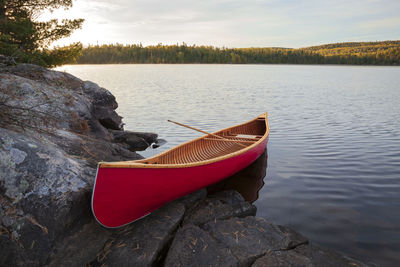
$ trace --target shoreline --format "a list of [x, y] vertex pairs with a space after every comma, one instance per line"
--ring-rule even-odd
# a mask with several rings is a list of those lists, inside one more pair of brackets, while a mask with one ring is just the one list
[[258, 66], [263, 65], [291, 65], [295, 66], [299, 65], [314, 66], [364, 66], [387, 67], [396, 67], [400, 66], [400, 64], [381, 64], [383, 65], [377, 64], [334, 64], [330, 63], [328, 64], [314, 63], [316, 64], [310, 63], [255, 63], [74, 63], [72, 64], [68, 64], [57, 67], [55, 68], [60, 68], [67, 65], [72, 65], [70, 66], [78, 65], [82, 66], [87, 65], [254, 65]]
[[[50, 70], [32, 65], [0, 68], [0, 95], [7, 105], [0, 108], [11, 106], [11, 111], [2, 114], [15, 116], [13, 121], [4, 120], [0, 128], [0, 173], [4, 174], [0, 179], [1, 200], [0, 204], [1, 226], [0, 244], [4, 248], [0, 254], [0, 265], [11, 266], [75, 266], [105, 264], [110, 266], [133, 265], [147, 266], [162, 265], [205, 265], [276, 266], [280, 264], [295, 265], [368, 266], [341, 254], [309, 243], [307, 238], [287, 227], [277, 225], [262, 218], [256, 218], [256, 207], [246, 200], [235, 190], [215, 192], [208, 195], [205, 188], [166, 205], [145, 218], [122, 228], [112, 230], [103, 228], [95, 222], [90, 209], [90, 197], [94, 179], [96, 163], [101, 160], [111, 161], [136, 159], [140, 157], [136, 152], [157, 140], [157, 134], [123, 131], [122, 119], [115, 111], [118, 105], [110, 92], [91, 82], [85, 82], [69, 74]], [[268, 159], [266, 154], [257, 160], [257, 165], [247, 167], [261, 169]], [[18, 96], [17, 101], [13, 98], [13, 94]]]

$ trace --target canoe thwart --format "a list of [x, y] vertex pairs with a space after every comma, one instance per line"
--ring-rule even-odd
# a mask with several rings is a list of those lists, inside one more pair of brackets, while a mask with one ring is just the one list
[[[180, 126], [182, 126], [199, 132], [209, 135], [219, 138], [223, 139], [227, 139], [222, 136], [221, 136], [211, 133], [195, 128], [181, 123], [170, 120], [167, 121], [170, 122], [171, 122]], [[243, 147], [247, 147], [239, 143], [236, 143], [239, 145]]]
[[225, 139], [209, 138], [204, 138], [204, 140], [218, 141], [223, 142], [231, 142], [238, 143], [236, 142], [245, 143], [249, 143], [251, 144], [256, 142], [256, 141], [240, 140], [235, 140]]

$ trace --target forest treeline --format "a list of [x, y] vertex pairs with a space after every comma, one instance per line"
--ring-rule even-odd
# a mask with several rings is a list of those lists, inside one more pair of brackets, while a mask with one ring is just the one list
[[220, 48], [212, 46], [200, 46], [183, 44], [171, 45], [142, 46], [141, 44], [127, 45], [116, 44], [110, 45], [91, 45], [83, 49], [81, 55], [77, 60], [77, 64], [115, 64], [138, 63], [212, 63], [235, 64], [320, 64], [343, 64], [366, 65], [400, 65], [400, 41], [384, 41], [382, 42], [355, 42], [331, 44], [294, 49], [290, 48]]

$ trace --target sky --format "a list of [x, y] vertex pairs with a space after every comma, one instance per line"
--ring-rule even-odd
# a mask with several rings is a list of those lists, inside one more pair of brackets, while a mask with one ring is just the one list
[[82, 29], [75, 31], [70, 37], [57, 41], [55, 45], [64, 45], [79, 41], [84, 45], [93, 44], [139, 44], [148, 45], [185, 43], [189, 45], [211, 45], [221, 47], [287, 47], [296, 48], [322, 44], [353, 41], [367, 41], [400, 40], [400, 0], [241, 0], [199, 0], [195, 1], [185, 0], [74, 0], [73, 7], [68, 10], [59, 9], [51, 13], [46, 11], [41, 15], [40, 20], [47, 20], [51, 18], [85, 18]]

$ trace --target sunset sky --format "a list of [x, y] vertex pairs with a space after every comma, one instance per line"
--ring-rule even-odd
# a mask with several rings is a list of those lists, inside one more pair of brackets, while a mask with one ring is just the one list
[[90, 44], [108, 44], [112, 43], [154, 45], [159, 43], [166, 44], [174, 44], [184, 42], [188, 44], [234, 47], [291, 47], [295, 48], [328, 43], [351, 41], [369, 41], [392, 40], [400, 39], [400, 0], [306, 0], [302, 1], [290, 0], [206, 0], [197, 1], [179, 0], [164, 1], [160, 0], [76, 0], [72, 8], [66, 11], [61, 9], [51, 13], [43, 13], [40, 19], [47, 20], [54, 17], [59, 18], [82, 18], [86, 20], [81, 30], [77, 30], [71, 37], [60, 40], [55, 44], [62, 45], [78, 41], [85, 45]]

